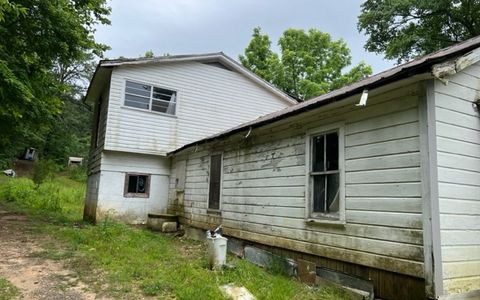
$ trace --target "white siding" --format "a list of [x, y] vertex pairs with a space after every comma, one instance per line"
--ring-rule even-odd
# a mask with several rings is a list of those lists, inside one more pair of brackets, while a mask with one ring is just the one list
[[437, 131], [439, 198], [440, 218], [444, 287], [447, 293], [465, 292], [472, 290], [480, 289], [480, 119], [479, 112], [475, 110], [472, 102], [480, 97], [480, 64], [476, 64], [451, 77], [447, 86], [439, 82], [435, 82], [436, 123]]
[[94, 112], [95, 113], [94, 120], [94, 125], [92, 131], [91, 146], [87, 169], [88, 176], [85, 201], [85, 207], [84, 212], [85, 216], [91, 219], [95, 219], [96, 209], [99, 193], [100, 169], [102, 154], [105, 142], [106, 125], [107, 119], [107, 112], [109, 93], [109, 88], [107, 85], [102, 93], [102, 101], [99, 106], [97, 103]]
[[[112, 71], [106, 142], [105, 149], [120, 151], [162, 155], [185, 144], [199, 139], [288, 106], [288, 103], [238, 73], [221, 68], [196, 62], [154, 65], [117, 67]], [[177, 91], [177, 111], [175, 116], [135, 109], [123, 106], [125, 85], [126, 79], [142, 82]]]
[[[100, 174], [100, 182], [98, 199], [97, 204], [97, 217], [101, 218], [107, 213], [111, 213], [132, 223], [145, 223], [148, 213], [165, 213], [167, 205], [170, 163], [168, 159], [158, 156], [138, 154], [104, 151], [102, 157], [102, 162]], [[148, 198], [138, 198], [124, 197], [124, 191], [125, 177], [127, 173], [141, 173], [150, 175], [150, 192]]]
[[[186, 186], [182, 205], [178, 205], [174, 192], [170, 194], [170, 210], [180, 214], [184, 223], [204, 227], [221, 222], [229, 235], [271, 245], [314, 254], [340, 260], [419, 277], [423, 277], [422, 216], [418, 112], [418, 90], [416, 86], [409, 86], [369, 98], [367, 108], [356, 108], [352, 101], [336, 109], [321, 108], [294, 118], [290, 118], [286, 124], [270, 125], [262, 130], [254, 129], [248, 142], [239, 137], [233, 137], [221, 144], [202, 147], [187, 157]], [[305, 220], [305, 131], [339, 121], [345, 122], [346, 226], [310, 225]], [[224, 148], [224, 161], [221, 217], [207, 213], [208, 167], [209, 153]], [[170, 188], [174, 187], [175, 179], [173, 175]], [[183, 153], [175, 159], [185, 159]]]

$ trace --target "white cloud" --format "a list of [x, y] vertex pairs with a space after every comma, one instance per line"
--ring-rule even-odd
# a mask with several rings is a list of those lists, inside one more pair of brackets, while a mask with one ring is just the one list
[[112, 26], [99, 26], [96, 36], [97, 40], [111, 46], [112, 50], [106, 54], [110, 57], [127, 56], [135, 57], [142, 54], [147, 50], [153, 50], [155, 54], [160, 55], [165, 53], [178, 54], [223, 51], [236, 59], [249, 42], [253, 26], [260, 26], [271, 37], [273, 45], [284, 30], [291, 27], [308, 29], [313, 27], [331, 34], [335, 39], [343, 38], [352, 50], [354, 63], [364, 60], [371, 64], [376, 72], [380, 71], [392, 65], [392, 62], [386, 62], [379, 56], [363, 51], [365, 37], [356, 31], [356, 23], [361, 1], [325, 1], [303, 0], [293, 1], [281, 0], [246, 1], [234, 0], [117, 0], [111, 2], [112, 10]]

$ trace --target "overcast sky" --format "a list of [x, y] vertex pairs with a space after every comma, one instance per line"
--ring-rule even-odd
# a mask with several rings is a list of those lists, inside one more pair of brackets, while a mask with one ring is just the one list
[[393, 66], [393, 62], [384, 60], [382, 56], [366, 52], [363, 48], [366, 37], [357, 31], [356, 24], [360, 9], [361, 0], [324, 1], [304, 0], [288, 1], [282, 0], [115, 0], [110, 2], [112, 13], [110, 17], [112, 25], [99, 27], [96, 33], [97, 41], [110, 45], [112, 49], [106, 53], [106, 57], [115, 58], [120, 56], [137, 57], [152, 49], [155, 55], [172, 54], [192, 54], [221, 51], [238, 60], [238, 55], [242, 53], [250, 41], [253, 27], [259, 26], [270, 36], [274, 50], [278, 50], [276, 44], [281, 33], [288, 28], [300, 28], [304, 29], [315, 28], [331, 34], [334, 39], [342, 38], [346, 41], [352, 52], [354, 65], [363, 60], [373, 67], [375, 74]]

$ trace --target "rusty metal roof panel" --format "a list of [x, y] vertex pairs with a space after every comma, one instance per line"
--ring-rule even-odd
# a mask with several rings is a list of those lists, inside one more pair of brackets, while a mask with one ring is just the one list
[[480, 46], [480, 35], [468, 40], [440, 50], [392, 68], [349, 85], [325, 94], [258, 118], [221, 132], [185, 145], [169, 153], [170, 154], [176, 153], [191, 146], [196, 145], [231, 135], [249, 128], [256, 128], [290, 116], [296, 115], [302, 112], [316, 108], [332, 102], [341, 100], [347, 97], [361, 92], [365, 89], [372, 89], [411, 76], [431, 71], [431, 65], [436, 64], [466, 53]]

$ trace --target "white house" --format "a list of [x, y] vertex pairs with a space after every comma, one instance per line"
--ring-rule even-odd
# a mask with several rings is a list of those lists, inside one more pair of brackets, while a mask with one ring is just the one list
[[[222, 224], [226, 235], [244, 244], [252, 244], [298, 261], [299, 265], [312, 264], [314, 268], [325, 268], [373, 282], [376, 297], [387, 299], [465, 299], [480, 299], [480, 36], [462, 43], [396, 67], [346, 87], [190, 143], [169, 153], [172, 161], [170, 183], [169, 212], [178, 215], [182, 224], [203, 230]], [[358, 105], [362, 95], [367, 105]]]
[[165, 213], [167, 208], [170, 168], [170, 161], [165, 154], [188, 143], [294, 104], [296, 101], [258, 77], [222, 53], [197, 55], [169, 56], [149, 59], [136, 59], [104, 60], [99, 63], [87, 93], [86, 101], [94, 106], [95, 123], [88, 169], [88, 183], [85, 210], [85, 218], [93, 219], [106, 213], [112, 213], [131, 222], [146, 222], [147, 213]]

